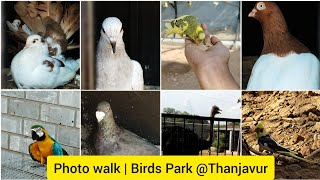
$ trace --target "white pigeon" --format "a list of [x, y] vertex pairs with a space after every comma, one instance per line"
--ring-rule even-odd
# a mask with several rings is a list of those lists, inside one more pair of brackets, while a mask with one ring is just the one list
[[15, 19], [12, 23], [8, 21], [6, 21], [7, 26], [9, 30], [13, 32], [17, 32], [19, 29], [19, 25], [20, 27], [21, 21], [19, 19]]
[[102, 24], [101, 35], [98, 45], [97, 50], [97, 73], [96, 88], [99, 90], [143, 90], [144, 86], [143, 71], [141, 65], [136, 61], [130, 59], [125, 50], [125, 45], [123, 41], [123, 34], [122, 23], [118, 18], [114, 17], [109, 17], [104, 20]]
[[254, 65], [248, 84], [247, 90], [320, 90], [320, 62], [303, 43], [298, 40], [289, 32], [287, 24], [281, 11], [277, 4], [273, 2], [257, 2], [255, 6], [249, 15], [249, 17], [253, 17], [259, 21], [262, 27], [263, 32], [264, 46], [261, 55]]
[[27, 38], [25, 47], [13, 58], [11, 65], [11, 69], [13, 78], [18, 88], [22, 89], [50, 89], [65, 85], [75, 77], [77, 69], [76, 70], [71, 68], [66, 65], [61, 61], [56, 59], [49, 56], [48, 45], [41, 36], [37, 35], [32, 35]]

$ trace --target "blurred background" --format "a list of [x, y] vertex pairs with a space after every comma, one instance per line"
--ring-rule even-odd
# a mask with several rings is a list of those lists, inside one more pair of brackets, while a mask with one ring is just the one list
[[110, 103], [114, 117], [118, 125], [134, 133], [155, 145], [160, 146], [160, 114], [159, 116], [160, 108], [160, 92], [151, 91], [147, 92], [139, 91], [141, 92], [133, 92], [129, 91], [125, 92], [116, 92], [108, 91], [110, 92], [98, 91], [83, 91], [81, 94], [82, 113], [81, 124], [81, 130], [82, 154], [96, 154], [94, 147], [94, 140], [96, 135], [95, 133], [98, 127], [98, 123], [95, 114], [97, 105], [102, 101], [106, 101]]
[[[230, 49], [231, 55], [229, 63], [229, 67], [232, 74], [238, 84], [240, 83], [240, 1], [165, 1], [161, 1], [161, 35], [162, 39], [166, 35], [165, 28], [165, 24], [168, 20], [172, 20], [183, 15], [192, 15], [198, 18], [199, 23], [206, 23], [208, 26], [210, 34], [217, 36], [222, 42], [226, 46]], [[199, 89], [199, 84], [184, 55], [184, 39], [176, 35], [171, 35], [162, 41], [161, 45], [162, 79], [162, 89]]]
[[82, 56], [84, 60], [82, 62], [82, 89], [95, 89], [95, 57], [96, 47], [99, 41], [102, 22], [108, 17], [118, 17], [122, 23], [124, 32], [123, 37], [127, 53], [131, 59], [133, 59], [139, 62], [143, 68], [144, 76], [145, 89], [160, 89], [160, 51], [159, 53], [160, 46], [159, 41], [160, 25], [158, 20], [160, 19], [160, 9], [159, 2], [114, 2], [110, 1], [108, 2], [82, 2], [81, 24], [82, 32]]
[[[277, 1], [276, 3], [281, 10], [287, 23], [290, 33], [309, 48], [313, 54], [319, 58], [320, 56], [320, 35], [319, 31], [320, 27], [320, 2], [302, 1], [289, 2], [285, 2]], [[247, 16], [255, 6], [256, 2], [249, 2], [244, 1], [242, 4], [242, 46], [244, 47], [242, 51], [242, 88], [246, 89], [250, 76], [253, 67], [255, 62], [260, 55], [263, 48], [263, 36], [261, 26], [258, 20]]]

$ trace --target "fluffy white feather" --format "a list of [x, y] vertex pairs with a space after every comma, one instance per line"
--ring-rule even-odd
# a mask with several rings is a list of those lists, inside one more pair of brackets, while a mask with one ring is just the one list
[[32, 35], [27, 38], [26, 46], [16, 55], [12, 61], [11, 66], [12, 75], [15, 82], [18, 88], [31, 89], [49, 89], [64, 85], [70, 81], [75, 77], [76, 72], [67, 66], [63, 67], [60, 61], [50, 57], [48, 54], [48, 46], [41, 36], [37, 35]]
[[284, 57], [279, 57], [274, 54], [270, 53], [259, 57], [254, 66], [248, 83], [247, 90], [316, 90], [320, 89], [320, 62], [313, 54], [309, 53], [302, 53], [300, 54], [292, 53]]
[[10, 23], [9, 21], [6, 21], [7, 27], [8, 27], [10, 31], [15, 32], [17, 32], [19, 29], [19, 27], [21, 23], [21, 21], [17, 19], [16, 19], [12, 22], [14, 23]]
[[31, 35], [36, 34], [32, 32], [29, 27], [25, 24], [23, 26], [22, 24], [22, 28], [24, 32], [30, 36]]
[[104, 20], [101, 31], [101, 36], [98, 44], [97, 53], [97, 76], [96, 85], [97, 89], [102, 90], [143, 90], [144, 84], [143, 75], [143, 71], [141, 65], [136, 61], [130, 59], [125, 50], [125, 45], [122, 38], [123, 36], [122, 23], [118, 18], [114, 17], [109, 17]]

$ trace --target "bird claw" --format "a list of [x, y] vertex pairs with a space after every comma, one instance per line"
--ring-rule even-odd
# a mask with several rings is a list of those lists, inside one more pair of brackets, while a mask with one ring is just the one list
[[34, 165], [31, 165], [31, 168], [37, 168], [42, 167], [46, 167], [46, 165], [44, 164], [38, 164]]

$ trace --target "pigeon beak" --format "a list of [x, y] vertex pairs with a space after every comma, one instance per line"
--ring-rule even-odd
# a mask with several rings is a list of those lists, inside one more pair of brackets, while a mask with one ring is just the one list
[[112, 50], [114, 54], [116, 51], [116, 42], [111, 42]]
[[103, 119], [105, 115], [105, 113], [100, 111], [96, 111], [96, 117], [99, 123], [102, 119], [103, 121]]
[[255, 15], [257, 11], [254, 7], [250, 13], [249, 13], [248, 17], [255, 17]]

